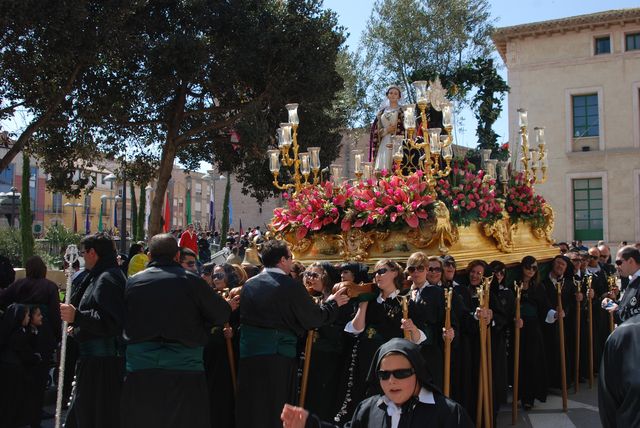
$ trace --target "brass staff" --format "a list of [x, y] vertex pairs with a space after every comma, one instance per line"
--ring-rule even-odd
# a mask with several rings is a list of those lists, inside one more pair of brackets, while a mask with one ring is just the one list
[[562, 315], [563, 310], [562, 303], [562, 291], [564, 278], [556, 283], [558, 312], [557, 313], [559, 337], [560, 353], [561, 380], [562, 382], [562, 392], [563, 412], [567, 412], [567, 403], [568, 399], [567, 394], [566, 368], [565, 359], [564, 328], [564, 321]]
[[[235, 396], [237, 393], [237, 379], [234, 354], [232, 338], [225, 336], [225, 341], [230, 370], [231, 377], [234, 393]], [[225, 289], [221, 294], [225, 300], [229, 298], [229, 294]], [[231, 328], [230, 324], [228, 322], [223, 325], [223, 329]], [[224, 336], [224, 329], [223, 334]]]
[[451, 328], [451, 318], [450, 311], [451, 313], [452, 293], [452, 288], [448, 288], [445, 292], [446, 307], [445, 312], [445, 327], [444, 370], [444, 383], [443, 387], [445, 396], [450, 397], [450, 372], [451, 344], [451, 340], [446, 334]]
[[[308, 330], [304, 353], [305, 357], [303, 367], [303, 371], [301, 383], [301, 389], [299, 401], [299, 406], [304, 408], [304, 406], [308, 384], [308, 378], [310, 366], [311, 354], [315, 331], [313, 330]], [[319, 305], [321, 298], [314, 298], [315, 302]]]
[[[478, 399], [482, 407], [483, 419], [485, 428], [491, 428], [491, 418], [489, 406], [490, 402], [489, 398], [488, 377], [488, 366], [486, 344], [487, 346], [487, 326], [484, 317], [480, 315], [479, 319], [480, 337], [480, 382], [482, 386], [482, 393]], [[485, 308], [485, 303], [484, 290], [482, 286], [479, 286], [478, 295], [480, 304], [479, 307], [483, 309]]]
[[593, 276], [589, 274], [586, 279], [587, 283], [587, 289], [588, 311], [588, 325], [589, 329], [588, 340], [588, 352], [589, 374], [589, 388], [593, 388], [594, 378], [593, 372], [594, 374], [593, 349], [593, 323], [592, 300], [591, 293]]
[[580, 355], [580, 334], [581, 312], [581, 301], [578, 300], [578, 297], [581, 292], [582, 280], [574, 280], [574, 284], [577, 290], [576, 293], [576, 322], [575, 353], [575, 362], [574, 385], [574, 392], [577, 393], [579, 389], [579, 377]]
[[[491, 323], [487, 328], [487, 373], [488, 403], [490, 414], [490, 426], [493, 426], [493, 411], [494, 407], [493, 398], [493, 385], [492, 362], [493, 362], [492, 355], [491, 326]], [[490, 295], [490, 287], [493, 277], [485, 278], [485, 309], [489, 309]]]
[[[400, 299], [401, 307], [402, 305], [403, 319], [407, 320], [409, 317], [408, 301], [410, 296], [410, 295], [406, 294], [408, 295], [398, 295], [397, 299]], [[411, 341], [412, 337], [411, 336], [411, 331], [407, 330], [404, 330], [403, 334], [405, 339]]]
[[520, 342], [520, 331], [519, 322], [521, 315], [520, 308], [522, 284], [518, 285], [514, 280], [514, 287], [516, 291], [516, 304], [514, 326], [514, 363], [513, 386], [512, 418], [512, 425], [516, 424], [518, 413], [519, 387], [519, 364]]

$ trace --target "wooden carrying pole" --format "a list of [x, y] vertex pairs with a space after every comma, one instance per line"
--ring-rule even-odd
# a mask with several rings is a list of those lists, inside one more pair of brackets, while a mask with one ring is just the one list
[[589, 388], [593, 388], [594, 378], [594, 374], [593, 347], [593, 319], [591, 291], [593, 277], [590, 274], [587, 278], [587, 293], [588, 315], [588, 353], [589, 375]]
[[566, 366], [565, 361], [564, 325], [564, 320], [561, 314], [563, 310], [562, 303], [562, 294], [563, 280], [561, 280], [556, 283], [558, 313], [557, 313], [559, 337], [560, 355], [561, 380], [562, 384], [562, 396], [563, 412], [567, 412], [567, 403], [568, 399], [567, 394]]
[[[402, 308], [403, 315], [403, 319], [408, 319], [409, 317], [408, 301], [410, 297], [410, 295], [405, 295], [403, 296], [397, 296], [400, 300]], [[411, 333], [408, 329], [403, 331], [404, 337], [405, 339], [411, 341]]]
[[575, 343], [575, 358], [574, 387], [574, 392], [577, 393], [579, 389], [579, 378], [580, 356], [580, 337], [581, 331], [580, 327], [581, 319], [581, 303], [578, 299], [578, 294], [581, 293], [582, 280], [577, 280], [579, 281], [574, 280], [574, 283], [577, 289], [576, 294], [576, 325], [575, 332], [576, 330]]
[[[487, 373], [488, 404], [489, 409], [490, 421], [490, 425], [492, 428], [494, 424], [493, 417], [494, 413], [493, 390], [492, 354], [491, 327], [491, 322], [487, 327]], [[485, 309], [489, 309], [490, 295], [490, 282], [486, 282], [485, 305]]]
[[[450, 374], [451, 344], [451, 340], [445, 335], [444, 352], [444, 382], [443, 387], [445, 396], [450, 397]], [[451, 312], [452, 288], [448, 288], [445, 292], [446, 307], [445, 311], [445, 332], [448, 332], [451, 328]]]
[[[229, 363], [231, 378], [234, 392], [234, 396], [237, 396], [237, 384], [236, 373], [234, 352], [233, 347], [232, 338], [225, 337], [226, 346], [228, 359]], [[231, 328], [229, 323], [224, 323], [224, 328]]]
[[514, 286], [516, 291], [516, 304], [514, 326], [514, 362], [513, 385], [512, 419], [512, 425], [515, 425], [518, 417], [519, 386], [519, 368], [520, 334], [520, 329], [518, 323], [521, 316], [520, 309], [521, 294], [522, 286], [514, 282]]
[[[480, 366], [479, 381], [481, 392], [478, 398], [478, 407], [482, 410], [477, 413], [482, 413], [482, 417], [477, 419], [476, 422], [478, 427], [483, 426], [486, 428], [491, 428], [491, 418], [489, 406], [490, 404], [488, 382], [489, 384], [488, 373], [487, 351], [486, 347], [487, 343], [487, 325], [482, 315], [479, 319], [480, 339]], [[484, 288], [481, 286], [478, 291], [479, 303], [480, 303], [479, 307], [483, 309], [485, 308]]]
[[299, 407], [304, 407], [306, 395], [308, 384], [308, 378], [310, 365], [312, 345], [313, 344], [314, 330], [309, 330], [307, 336], [305, 347], [305, 358], [303, 367], [303, 371], [301, 385], [301, 390], [299, 402]]

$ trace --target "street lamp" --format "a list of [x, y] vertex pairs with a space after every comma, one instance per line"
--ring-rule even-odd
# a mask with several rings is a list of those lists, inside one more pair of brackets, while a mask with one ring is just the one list
[[[116, 196], [116, 200], [122, 199], [122, 213], [120, 229], [120, 252], [126, 253], [127, 249], [126, 240], [126, 191], [126, 178], [123, 171], [122, 180], [122, 197]], [[103, 178], [107, 182], [113, 182], [117, 180], [116, 175], [112, 173]]]
[[209, 170], [202, 178], [203, 180], [207, 180], [211, 182], [211, 188], [212, 190], [210, 199], [210, 203], [209, 210], [210, 208], [209, 228], [212, 232], [215, 228], [215, 217], [216, 219], [215, 210], [215, 191], [216, 193], [215, 184], [216, 181], [221, 181], [226, 180], [226, 176], [222, 175], [214, 175], [214, 170]]
[[73, 224], [73, 232], [77, 234], [77, 222], [76, 211], [76, 207], [81, 207], [82, 205], [78, 203], [72, 203], [68, 202], [63, 205], [66, 207], [73, 207], [73, 214], [72, 218]]

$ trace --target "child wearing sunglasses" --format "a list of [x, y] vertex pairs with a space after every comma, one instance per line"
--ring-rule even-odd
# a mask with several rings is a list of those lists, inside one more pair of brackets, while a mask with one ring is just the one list
[[[343, 428], [362, 427], [390, 428], [405, 427], [473, 427], [472, 423], [465, 411], [460, 405], [443, 395], [432, 383], [418, 345], [400, 338], [394, 338], [378, 348], [368, 374], [368, 380], [374, 387], [374, 394], [359, 403], [351, 420], [345, 424]], [[329, 428], [338, 426], [322, 421], [314, 415], [299, 407], [286, 404], [281, 415], [284, 428]]]

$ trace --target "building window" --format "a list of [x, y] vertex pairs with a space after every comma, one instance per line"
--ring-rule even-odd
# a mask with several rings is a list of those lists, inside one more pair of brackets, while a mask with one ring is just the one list
[[610, 36], [605, 36], [601, 37], [596, 37], [595, 40], [595, 55], [606, 54], [610, 53], [611, 51]]
[[52, 212], [55, 213], [62, 213], [62, 194], [59, 192], [57, 192], [52, 195]]
[[640, 50], [640, 33], [634, 33], [632, 34], [627, 34], [625, 37], [625, 50], [627, 51]]
[[595, 137], [599, 136], [598, 94], [589, 94], [587, 95], [572, 95], [573, 113], [573, 134], [574, 138], [591, 137]]
[[13, 186], [13, 182], [14, 174], [13, 176], [14, 168], [14, 164], [10, 164], [6, 169], [0, 172], [0, 192], [9, 192], [11, 187]]
[[588, 179], [573, 179], [574, 240], [599, 240], [603, 239], [603, 205], [602, 182], [602, 178], [592, 178]]

